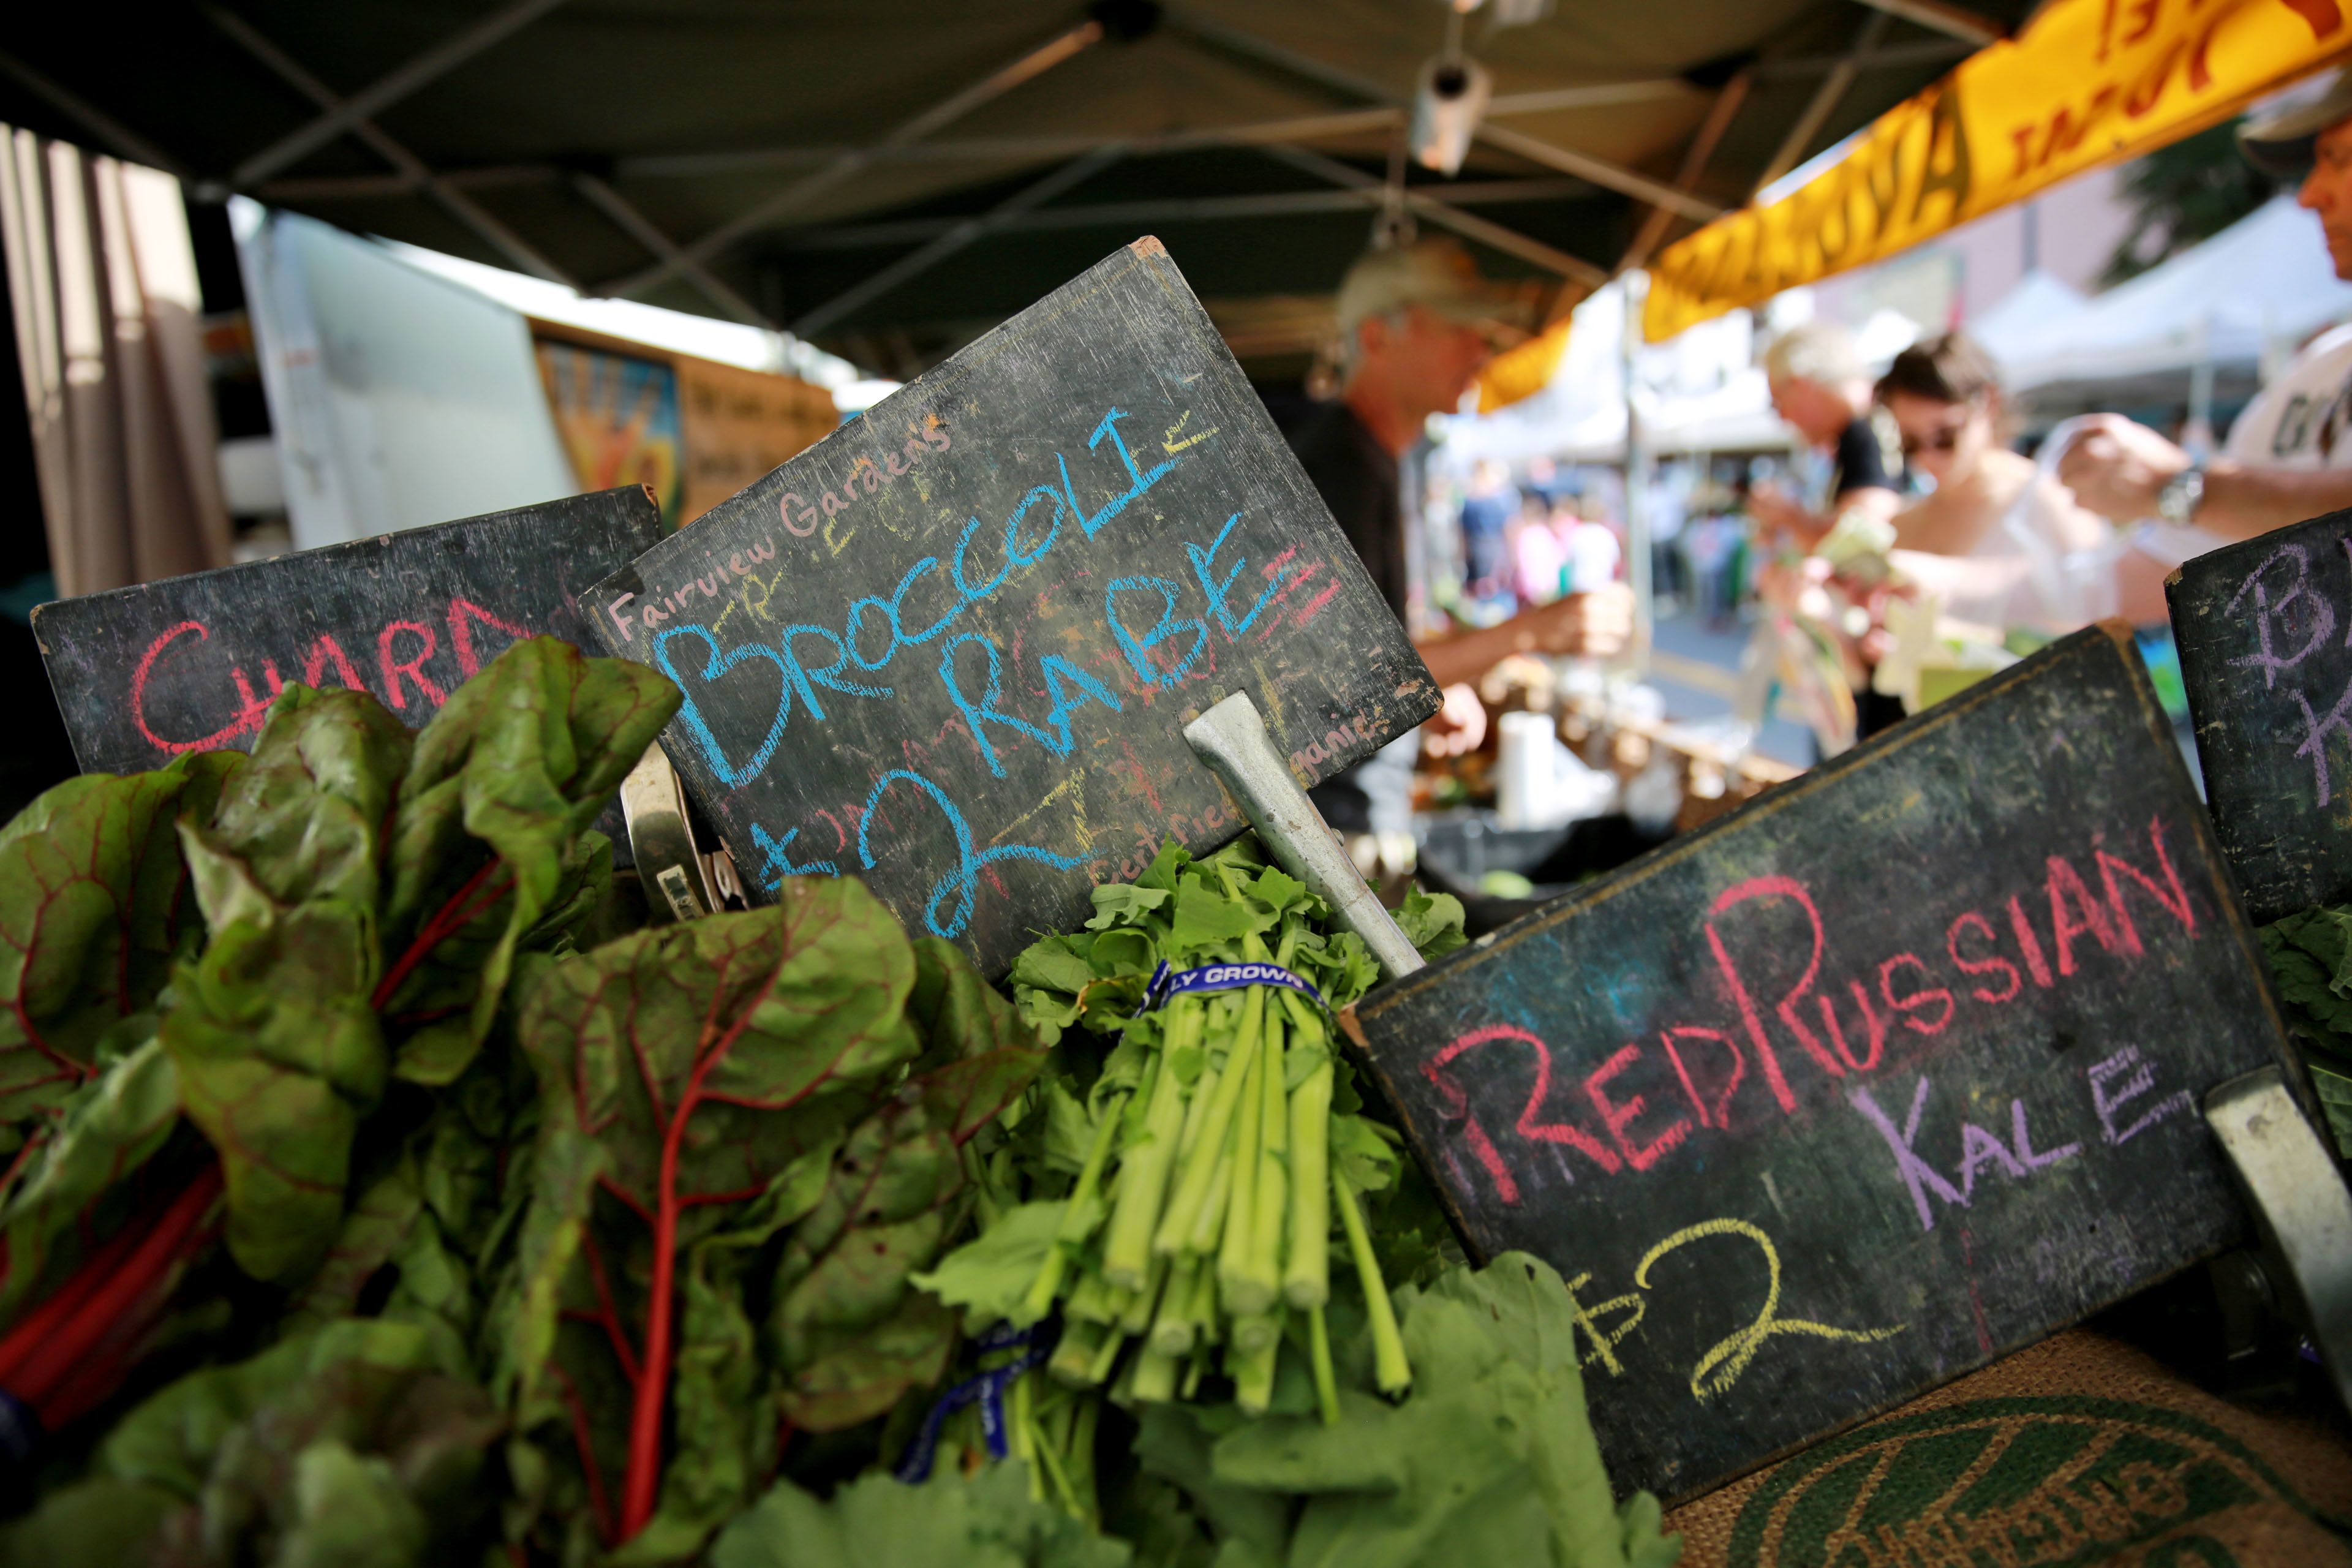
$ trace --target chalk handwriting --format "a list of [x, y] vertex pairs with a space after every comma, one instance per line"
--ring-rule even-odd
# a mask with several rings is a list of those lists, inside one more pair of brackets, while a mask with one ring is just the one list
[[[2309, 585], [2310, 558], [2303, 544], [2290, 541], [2278, 546], [2245, 578], [2224, 609], [2232, 613], [2250, 592], [2253, 598], [2257, 651], [2231, 660], [2233, 665], [2258, 667], [2263, 672], [2266, 690], [2274, 687], [2278, 673], [2294, 668], [2335, 631], [2336, 611]], [[2303, 641], [2291, 653], [2280, 654], [2273, 650], [2272, 627], [2273, 617], [2290, 636], [2298, 619], [2308, 628]], [[2265, 577], [2273, 566], [2283, 562], [2292, 564], [2293, 575], [2284, 595], [2273, 605]], [[2297, 604], [2308, 606], [2300, 617], [2289, 613]], [[2346, 540], [2347, 553], [2352, 553], [2352, 539]]]
[[[1933, 916], [1945, 933], [1942, 954], [1906, 950], [1850, 961], [1833, 949], [1812, 889], [1794, 877], [1765, 876], [1737, 882], [1713, 900], [1699, 924], [1728, 1016], [1662, 1018], [1569, 1078], [1559, 1071], [1552, 1044], [1518, 1023], [1479, 1023], [1443, 1045], [1421, 1064], [1444, 1126], [1507, 1206], [1522, 1203], [1531, 1175], [1546, 1181], [1635, 1176], [1735, 1128], [1798, 1114], [1808, 1100], [1844, 1100], [1882, 1131], [1911, 1190], [1925, 1228], [1934, 1226], [1929, 1198], [1964, 1206], [1977, 1179], [1990, 1170], [2019, 1178], [2076, 1153], [2076, 1144], [2037, 1152], [2027, 1132], [2025, 1107], [2013, 1104], [2008, 1136], [1964, 1123], [1955, 1175], [1948, 1177], [1914, 1152], [1928, 1084], [1918, 1080], [1906, 1126], [1899, 1131], [1862, 1085], [1953, 1027], [1990, 1026], [2018, 999], [2148, 961], [2150, 943], [2195, 940], [2205, 929], [2171, 858], [2161, 820], [2151, 820], [2137, 848], [2096, 836], [2084, 854], [2045, 856], [2039, 885], [1990, 906]], [[1497, 1124], [1522, 1143], [1549, 1148], [1547, 1163], [1516, 1161], [1497, 1138]], [[2105, 1069], [2123, 1083], [2115, 1103], [2145, 1089], [2126, 1063]], [[1481, 1052], [1481, 1071], [1464, 1076], [1463, 1058]]]
[[1979, 1172], [1997, 1167], [2011, 1179], [2023, 1179], [2032, 1173], [2069, 1159], [2081, 1152], [2081, 1144], [2074, 1142], [2042, 1152], [2032, 1149], [2023, 1099], [2011, 1100], [2011, 1138], [2007, 1143], [1976, 1123], [1963, 1121], [1960, 1129], [1960, 1161], [1957, 1182], [1945, 1177], [1916, 1149], [1921, 1118], [1930, 1093], [1930, 1079], [1924, 1074], [1917, 1079], [1906, 1121], [1899, 1132], [1865, 1088], [1853, 1088], [1848, 1099], [1884, 1138], [1901, 1173], [1924, 1231], [1933, 1231], [1936, 1220], [1928, 1201], [1930, 1194], [1948, 1206], [1970, 1207]]
[[[955, 839], [957, 864], [935, 882], [925, 905], [926, 926], [934, 935], [951, 940], [968, 925], [975, 901], [975, 885], [982, 869], [999, 861], [1026, 860], [1062, 869], [1075, 869], [1087, 864], [1083, 857], [1066, 857], [1029, 844], [997, 845], [976, 852], [970, 827], [961, 812], [940, 786], [918, 773], [904, 769], [887, 772], [876, 782], [862, 808], [856, 837], [860, 863], [870, 871], [877, 864], [868, 837], [877, 807], [894, 784], [904, 783], [929, 800], [944, 816]], [[957, 900], [954, 911], [942, 921], [940, 909], [951, 896]]]
[[2192, 1108], [2192, 1095], [2185, 1089], [2161, 1098], [2127, 1125], [2116, 1126], [2117, 1113], [2132, 1101], [2147, 1095], [2154, 1087], [2154, 1067], [2144, 1060], [2137, 1047], [2126, 1047], [2089, 1068], [2086, 1075], [2105, 1141], [2111, 1145], [2120, 1145], [2168, 1118], [2186, 1112]]
[[[303, 655], [298, 679], [316, 688], [331, 678], [347, 689], [370, 690], [407, 721], [420, 726], [461, 682], [478, 672], [505, 645], [488, 646], [481, 638], [485, 627], [512, 641], [530, 637], [533, 632], [458, 595], [449, 598], [438, 622], [448, 630], [446, 647], [432, 621], [395, 616], [377, 629], [371, 644], [359, 627], [344, 631], [363, 660], [372, 647], [371, 682], [335, 631], [319, 631]], [[142, 738], [167, 756], [230, 745], [246, 734], [257, 732], [286, 679], [273, 658], [262, 657], [257, 683], [242, 661], [229, 665], [223, 723], [207, 734], [187, 737], [159, 733], [150, 709], [152, 693], [169, 688], [184, 701], [193, 682], [219, 682], [219, 664], [191, 659], [195, 651], [208, 643], [213, 632], [202, 620], [189, 619], [170, 626], [152, 639], [133, 668], [128, 697], [132, 719]]]
[[[1582, 1272], [1567, 1282], [1576, 1328], [1584, 1333], [1591, 1348], [1580, 1358], [1584, 1365], [1599, 1365], [1614, 1377], [1625, 1370], [1617, 1349], [1646, 1316], [1647, 1301], [1643, 1293], [1655, 1291], [1650, 1276], [1656, 1265], [1681, 1248], [1717, 1237], [1732, 1237], [1753, 1245], [1760, 1254], [1766, 1268], [1766, 1294], [1752, 1319], [1703, 1352], [1692, 1368], [1688, 1384], [1694, 1399], [1703, 1404], [1728, 1394], [1768, 1343], [1776, 1337], [1795, 1336], [1860, 1344], [1877, 1342], [1906, 1331], [1907, 1324], [1857, 1330], [1780, 1315], [1784, 1271], [1776, 1245], [1763, 1229], [1742, 1219], [1718, 1216], [1675, 1231], [1647, 1250], [1636, 1265], [1633, 1281], [1636, 1290], [1587, 1307], [1577, 1294], [1591, 1279]], [[1717, 1299], [1721, 1269], [1707, 1273], [1709, 1300]], [[1625, 1314], [1616, 1324], [1604, 1325], [1602, 1320], [1612, 1313]]]

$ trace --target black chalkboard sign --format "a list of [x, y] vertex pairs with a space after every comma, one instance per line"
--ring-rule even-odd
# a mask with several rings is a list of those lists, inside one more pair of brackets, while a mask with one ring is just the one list
[[1148, 238], [1119, 251], [685, 529], [593, 590], [594, 633], [609, 651], [660, 668], [687, 697], [663, 742], [759, 900], [793, 873], [860, 875], [910, 929], [954, 940], [993, 975], [1040, 931], [1073, 929], [1088, 916], [1090, 886], [1138, 875], [1167, 837], [1205, 851], [1244, 826], [1234, 806], [1182, 741], [1181, 725], [1235, 689], [1250, 693], [1299, 776], [1319, 783], [1433, 712], [1438, 695], [1420, 660], [1161, 246]]
[[2028, 1343], [2231, 1242], [2243, 1226], [2196, 1097], [2286, 1051], [2251, 938], [2127, 632], [2095, 627], [2072, 637], [1738, 811], [1358, 1005], [1355, 1028], [1475, 1256], [1523, 1247], [1557, 1266], [1575, 1294], [1591, 1412], [1614, 1484], [1686, 1497]]
[[161, 767], [185, 751], [252, 747], [273, 696], [286, 681], [368, 689], [412, 727], [421, 727], [463, 680], [520, 637], [547, 634], [580, 644], [583, 589], [662, 537], [659, 510], [643, 487], [627, 487], [45, 605], [33, 611], [33, 627], [82, 771], [124, 773]]
[[2261, 924], [2315, 903], [2352, 900], [2352, 511], [2339, 511], [2197, 557], [2171, 576], [2166, 589], [2215, 831], [2252, 920]]

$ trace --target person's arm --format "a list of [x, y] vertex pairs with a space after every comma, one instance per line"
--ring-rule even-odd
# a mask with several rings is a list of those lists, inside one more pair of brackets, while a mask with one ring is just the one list
[[[2058, 474], [2082, 504], [2115, 521], [2126, 522], [2157, 516], [2158, 494], [2168, 480], [2190, 466], [2189, 454], [2158, 433], [2121, 416], [2102, 415], [2067, 450]], [[2206, 467], [2202, 498], [2193, 515], [2194, 525], [2228, 540], [2248, 538], [2352, 505], [2352, 469], [2293, 470], [2258, 467], [2219, 458]]]
[[1622, 584], [1575, 595], [1522, 613], [1496, 626], [1415, 644], [1440, 688], [1473, 682], [1504, 659], [1517, 653], [1605, 656], [1620, 649], [1631, 635], [1633, 602], [1631, 591]]
[[1760, 524], [1791, 534], [1800, 548], [1809, 552], [1833, 529], [1838, 520], [1850, 511], [1859, 510], [1874, 521], [1891, 520], [1901, 507], [1901, 497], [1892, 489], [1878, 485], [1866, 485], [1841, 492], [1830, 514], [1814, 513], [1790, 496], [1769, 487], [1759, 486], [1750, 494], [1750, 512]]

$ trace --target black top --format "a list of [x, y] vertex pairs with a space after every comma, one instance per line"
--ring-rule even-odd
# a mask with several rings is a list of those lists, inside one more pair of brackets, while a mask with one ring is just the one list
[[1899, 446], [1891, 447], [1885, 434], [1876, 424], [1877, 410], [1853, 419], [1835, 442], [1834, 468], [1829, 493], [1833, 502], [1854, 491], [1866, 489], [1896, 489], [1895, 471], [1900, 468]]
[[1407, 573], [1398, 463], [1345, 402], [1326, 404], [1290, 431], [1288, 439], [1303, 468], [1400, 623], [1405, 619]]

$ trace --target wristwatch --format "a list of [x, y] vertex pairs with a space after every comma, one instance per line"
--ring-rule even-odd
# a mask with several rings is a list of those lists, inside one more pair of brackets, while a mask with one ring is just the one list
[[2189, 526], [2204, 497], [2206, 471], [2202, 465], [2193, 464], [2168, 479], [2158, 491], [2156, 510], [2161, 521], [2173, 526]]

